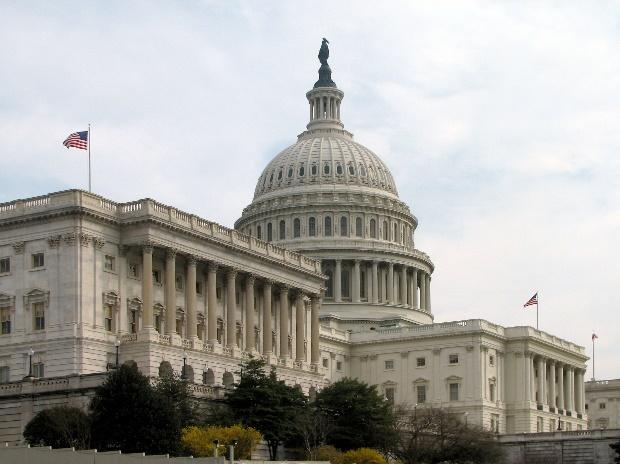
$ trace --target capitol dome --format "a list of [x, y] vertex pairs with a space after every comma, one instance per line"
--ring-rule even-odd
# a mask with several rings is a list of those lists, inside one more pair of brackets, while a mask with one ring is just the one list
[[341, 119], [341, 103], [345, 95], [331, 79], [331, 70], [327, 64], [328, 49], [325, 40], [319, 55], [321, 62], [318, 81], [306, 95], [309, 106], [309, 121], [304, 132], [298, 135], [296, 143], [283, 150], [270, 161], [258, 179], [251, 204], [245, 208], [235, 224], [237, 230], [282, 247], [300, 252], [322, 260], [323, 271], [327, 277], [323, 310], [338, 318], [370, 321], [428, 323], [433, 321], [430, 305], [430, 279], [434, 266], [427, 254], [415, 249], [414, 234], [418, 223], [407, 204], [400, 199], [393, 176], [385, 163], [372, 151], [353, 140], [353, 135], [345, 129]]

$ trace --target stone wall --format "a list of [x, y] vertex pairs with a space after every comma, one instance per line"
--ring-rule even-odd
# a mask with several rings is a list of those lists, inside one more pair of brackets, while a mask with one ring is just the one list
[[500, 435], [498, 439], [506, 455], [506, 463], [511, 464], [610, 464], [614, 462], [615, 452], [610, 448], [610, 444], [620, 441], [620, 429], [609, 429], [607, 430], [589, 430], [566, 432], [552, 432], [548, 433]]

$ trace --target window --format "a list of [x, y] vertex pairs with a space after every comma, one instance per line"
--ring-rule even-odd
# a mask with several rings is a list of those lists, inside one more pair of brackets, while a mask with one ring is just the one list
[[416, 358], [416, 366], [419, 367], [425, 367], [426, 363], [426, 358], [424, 357], [420, 357]]
[[[491, 419], [490, 423], [491, 427], [491, 432], [498, 433], [499, 433], [499, 415], [497, 414], [491, 414]], [[553, 431], [553, 428], [551, 428], [550, 431]], [[553, 419], [551, 419], [551, 422], [553, 422]]]
[[450, 354], [449, 357], [449, 364], [458, 364], [459, 362], [459, 358], [458, 354]]
[[363, 232], [362, 225], [362, 218], [358, 217], [356, 219], [356, 236], [358, 237], [362, 237], [363, 234], [361, 233]]
[[162, 331], [162, 318], [161, 314], [157, 314], [154, 316], [155, 320], [155, 328], [157, 332], [161, 333]]
[[348, 227], [347, 218], [346, 216], [342, 216], [340, 219], [340, 235], [343, 236], [348, 236]]
[[105, 305], [104, 310], [104, 320], [105, 330], [109, 332], [113, 332], [113, 310], [111, 305]]
[[202, 295], [203, 292], [202, 291], [203, 285], [202, 287], [202, 282], [197, 281], [196, 284], [196, 292], [198, 295]]
[[383, 238], [384, 240], [388, 240], [388, 234], [389, 232], [388, 225], [387, 221], [384, 221], [383, 224]]
[[293, 168], [291, 167], [289, 167], [288, 172], [288, 178], [291, 178], [293, 175]]
[[222, 287], [216, 287], [216, 298], [219, 300], [223, 299], [222, 298]]
[[107, 255], [105, 257], [104, 265], [104, 269], [107, 271], [114, 272], [115, 270], [115, 257]]
[[43, 302], [38, 302], [33, 304], [33, 330], [45, 330], [45, 311]]
[[333, 274], [331, 270], [326, 270], [325, 273], [327, 277], [326, 282], [326, 292], [325, 294], [326, 298], [333, 298]]
[[279, 223], [279, 238], [280, 240], [284, 240], [286, 238], [285, 235], [285, 221], [283, 220], [282, 219]]
[[330, 173], [330, 165], [326, 163], [324, 166], [324, 175], [329, 175]]
[[38, 362], [32, 364], [32, 372], [34, 377], [36, 378], [40, 378], [44, 377], [44, 363], [40, 362]]
[[257, 238], [260, 240], [262, 240], [262, 230], [260, 225], [258, 226], [257, 227]]
[[161, 284], [162, 282], [161, 277], [162, 275], [160, 270], [153, 270], [152, 272], [153, 278], [153, 282], [157, 284]]
[[137, 310], [132, 310], [129, 314], [129, 327], [130, 333], [134, 334], [137, 333], [138, 327], [138, 314]]
[[219, 319], [218, 318], [217, 327], [217, 331], [216, 335], [218, 342], [218, 343], [222, 344], [223, 342], [223, 320]]
[[295, 218], [294, 221], [294, 238], [299, 238], [300, 236], [300, 220], [299, 218]]
[[390, 370], [394, 369], [394, 361], [392, 360], [386, 360], [385, 363], [385, 368], [386, 370]]
[[8, 309], [2, 309], [0, 312], [1, 333], [2, 335], [11, 333], [11, 329], [10, 310]]
[[416, 388], [417, 398], [417, 402], [418, 404], [422, 404], [426, 402], [426, 385], [418, 385]]
[[392, 241], [398, 242], [398, 230], [397, 225], [395, 222], [393, 225], [393, 234]]
[[308, 221], [308, 231], [309, 236], [313, 237], [316, 236], [316, 220], [314, 217], [310, 217]]
[[326, 216], [324, 220], [324, 235], [327, 236], [331, 236], [332, 234], [332, 221], [330, 216]]
[[128, 276], [132, 278], [139, 278], [139, 269], [138, 264], [134, 263], [129, 263], [128, 266]]
[[311, 170], [311, 172], [312, 176], [316, 176], [318, 171], [318, 167], [316, 165], [312, 165]]
[[267, 241], [270, 242], [273, 240], [273, 232], [272, 223], [268, 223], [267, 226]]
[[176, 328], [176, 333], [180, 335], [183, 335], [183, 323], [182, 319], [178, 318], [176, 319], [176, 323], [175, 330]]
[[392, 404], [394, 403], [395, 397], [395, 388], [393, 387], [386, 387], [385, 390], [385, 397], [388, 402]]
[[490, 383], [492, 384], [489, 384], [489, 398], [492, 402], [496, 401], [495, 394], [495, 387], [496, 387], [494, 383]]
[[0, 384], [9, 383], [10, 381], [10, 371], [9, 366], [0, 366]]
[[459, 399], [459, 384], [457, 383], [450, 383], [449, 385], [449, 389], [450, 401], [458, 401]]
[[350, 274], [348, 270], [343, 269], [341, 273], [341, 296], [347, 298], [351, 297], [350, 296]]
[[544, 418], [540, 417], [537, 417], [537, 432], [539, 433], [544, 431]]
[[495, 364], [495, 357], [492, 355], [490, 355], [489, 358], [489, 364], [490, 366], [494, 366]]
[[360, 164], [359, 167], [359, 171], [361, 176], [365, 177], [366, 175], [366, 170], [364, 166]]
[[337, 163], [336, 170], [337, 175], [341, 175], [343, 174], [343, 170], [342, 165], [338, 164]]
[[341, 361], [337, 361], [336, 364], [336, 370], [341, 371], [342, 369], [342, 363]]
[[44, 266], [44, 253], [34, 253], [36, 254], [32, 254], [32, 268], [40, 268]]
[[348, 167], [349, 174], [353, 176], [355, 173], [355, 169], [353, 165], [351, 164], [349, 164]]
[[601, 402], [600, 404], [599, 402], [599, 409], [606, 409], [606, 404], [605, 402]]
[[283, 175], [283, 171], [281, 168], [278, 173], [277, 179], [280, 180], [281, 180]]
[[183, 279], [181, 275], [176, 275], [175, 278], [175, 286], [176, 290], [182, 290], [183, 288]]
[[11, 270], [10, 265], [10, 258], [6, 257], [8, 258], [4, 258], [0, 259], [0, 274], [10, 273]]
[[327, 358], [323, 358], [322, 361], [322, 366], [325, 368], [329, 367], [328, 366], [328, 360]]
[[375, 219], [371, 219], [370, 222], [370, 237], [372, 238], [376, 238], [376, 223]]
[[305, 169], [304, 165], [301, 165], [299, 168], [299, 172], [298, 170], [299, 177], [304, 177], [305, 173]]

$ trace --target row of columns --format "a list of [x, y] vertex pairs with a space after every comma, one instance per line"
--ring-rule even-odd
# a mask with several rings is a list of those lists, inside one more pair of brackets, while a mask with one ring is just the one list
[[[305, 339], [306, 312], [304, 298], [309, 295], [311, 303], [311, 362], [317, 365], [319, 361], [319, 314], [321, 302], [319, 294], [307, 295], [299, 289], [295, 291], [295, 317], [296, 361], [305, 361], [304, 345]], [[154, 329], [153, 294], [153, 245], [144, 245], [142, 249], [142, 275], [143, 329]], [[165, 304], [169, 309], [166, 313], [166, 334], [176, 335], [176, 251], [167, 248], [165, 266]], [[196, 270], [197, 266], [197, 259], [189, 255], [186, 260], [186, 296], [187, 334], [189, 339], [197, 340]], [[217, 345], [217, 280], [218, 264], [209, 261], [207, 275], [207, 339], [210, 344]], [[227, 346], [233, 349], [236, 345], [236, 287], [237, 271], [229, 268], [226, 273], [227, 289]], [[255, 307], [254, 303], [256, 278], [253, 274], [247, 274], [245, 280], [246, 349], [251, 352], [255, 346]], [[273, 355], [271, 310], [272, 306], [273, 282], [268, 279], [261, 279], [264, 306], [262, 355], [268, 356]], [[280, 358], [288, 358], [289, 318], [289, 287], [279, 284], [280, 306], [279, 328], [280, 336]]]
[[[431, 277], [428, 273], [411, 266], [397, 265], [388, 261], [387, 266], [380, 269], [380, 262], [374, 260], [365, 264], [367, 277], [364, 283], [368, 301], [377, 304], [381, 302], [391, 304], [398, 304], [415, 309], [421, 309], [431, 313], [430, 285]], [[362, 260], [353, 260], [352, 287], [351, 301], [355, 303], [361, 302], [361, 272]], [[341, 285], [342, 279], [342, 259], [336, 259], [334, 264], [333, 285], [333, 297], [335, 302], [341, 302], [343, 297]], [[387, 271], [387, 283], [380, 296], [379, 285], [379, 274]], [[395, 278], [399, 279], [399, 295], [395, 295]], [[419, 289], [419, 302], [418, 299], [418, 287]]]
[[309, 100], [310, 110], [310, 121], [318, 119], [335, 119], [340, 120], [340, 99], [332, 96], [318, 96], [320, 97], [313, 98]]
[[[546, 405], [550, 408], [555, 408], [567, 411], [574, 411], [581, 414], [585, 413], [585, 370], [531, 353], [526, 353], [524, 357], [526, 378], [529, 384], [526, 390], [527, 400], [536, 401], [540, 405]], [[536, 378], [536, 371], [539, 373]]]

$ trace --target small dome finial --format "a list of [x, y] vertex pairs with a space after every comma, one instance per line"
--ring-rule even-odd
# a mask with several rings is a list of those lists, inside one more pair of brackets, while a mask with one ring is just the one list
[[329, 46], [328, 48], [329, 41], [325, 38], [322, 39], [322, 44], [320, 48], [318, 56], [321, 66], [318, 72], [319, 74], [319, 80], [314, 84], [314, 88], [321, 87], [337, 87], [335, 83], [331, 78], [331, 70], [329, 66], [327, 61], [329, 57]]

